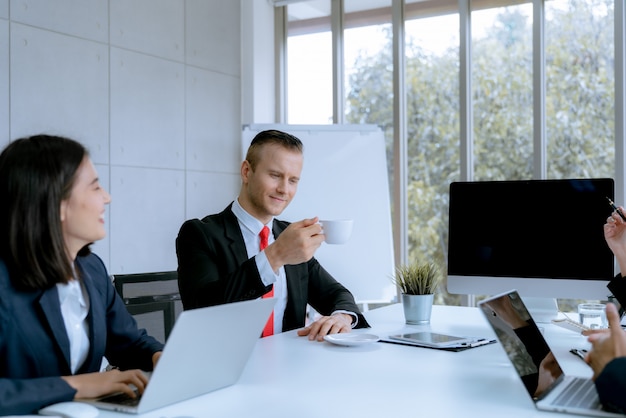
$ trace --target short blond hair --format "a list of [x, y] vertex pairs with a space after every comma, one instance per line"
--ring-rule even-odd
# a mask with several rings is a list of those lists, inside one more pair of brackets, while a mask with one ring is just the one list
[[254, 171], [259, 160], [260, 151], [265, 145], [274, 144], [281, 146], [287, 149], [301, 153], [303, 152], [303, 145], [300, 139], [290, 134], [277, 130], [264, 130], [266, 131], [259, 132], [253, 139], [247, 151], [246, 158], [252, 170]]

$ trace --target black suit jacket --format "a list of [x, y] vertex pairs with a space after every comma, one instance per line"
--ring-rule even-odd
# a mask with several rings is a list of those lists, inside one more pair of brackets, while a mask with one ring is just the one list
[[[178, 260], [178, 283], [184, 309], [190, 309], [258, 298], [271, 289], [263, 284], [254, 258], [248, 258], [244, 240], [236, 217], [231, 210], [232, 204], [220, 213], [207, 216], [201, 220], [197, 219], [188, 220], [182, 226], [176, 241], [176, 248]], [[358, 314], [357, 328], [370, 327], [358, 308], [351, 293], [331, 276], [314, 257], [305, 263], [285, 266], [287, 285], [287, 299], [282, 330], [286, 331], [303, 327], [305, 323], [306, 307], [307, 303], [322, 315], [329, 315], [336, 310], [347, 310]], [[276, 238], [288, 226], [287, 222], [275, 220], [273, 226], [273, 233]]]
[[[4, 262], [0, 259], [0, 415], [32, 414], [48, 404], [72, 400], [76, 391], [59, 376], [72, 375], [70, 368], [70, 344], [65, 328], [56, 285], [46, 290], [20, 291], [14, 287]], [[163, 344], [148, 336], [144, 330], [137, 329], [136, 323], [117, 294], [102, 262], [95, 254], [84, 257], [77, 257], [76, 263], [89, 297], [89, 311], [88, 315], [90, 344], [88, 356], [77, 373], [96, 372], [100, 370], [102, 357], [106, 356], [109, 362], [124, 369], [133, 368], [152, 369], [152, 354], [163, 349]]]

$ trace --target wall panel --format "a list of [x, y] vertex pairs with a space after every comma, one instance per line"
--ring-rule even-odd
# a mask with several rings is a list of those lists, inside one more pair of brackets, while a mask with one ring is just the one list
[[184, 60], [184, 2], [164, 0], [110, 0], [111, 14], [111, 45], [181, 62]]
[[0, 0], [0, 18], [4, 19], [8, 19], [9, 17], [9, 0]]
[[[239, 76], [241, 71], [241, 50], [231, 46], [241, 44], [240, 24], [233, 25], [233, 22], [239, 21], [241, 5], [239, 1], [208, 0], [188, 0], [186, 16], [186, 38], [187, 62], [192, 65], [227, 74]], [[224, 42], [227, 38], [228, 42]]]
[[108, 42], [108, 3], [100, 0], [22, 0], [11, 3], [11, 19], [14, 21], [64, 34], [70, 35], [104, 43]]
[[111, 164], [151, 167], [184, 169], [184, 142], [185, 138], [184, 123], [184, 65], [178, 63], [115, 48], [111, 49]]
[[237, 141], [232, 136], [232, 132], [240, 128], [239, 108], [240, 109], [239, 79], [230, 76], [191, 67], [187, 70], [186, 107], [186, 130], [187, 136], [186, 165], [187, 169], [214, 172], [238, 172], [240, 147]]
[[187, 176], [186, 203], [186, 219], [196, 218], [200, 219], [210, 214], [221, 212], [225, 207], [237, 197], [241, 183], [239, 174], [231, 174], [211, 173], [188, 171]]
[[111, 235], [111, 251], [110, 270], [114, 273], [132, 273], [153, 271], [174, 270], [177, 266], [174, 241], [180, 226], [184, 222], [185, 174], [181, 170], [164, 170], [144, 168], [111, 166], [111, 186], [112, 202], [110, 206], [111, 229], [115, 232]]
[[14, 138], [40, 133], [45, 133], [69, 136], [82, 141], [90, 150], [95, 163], [108, 163], [108, 55], [106, 46], [98, 43], [18, 24], [11, 24], [10, 74], [11, 104], [10, 102], [11, 125], [10, 136]]

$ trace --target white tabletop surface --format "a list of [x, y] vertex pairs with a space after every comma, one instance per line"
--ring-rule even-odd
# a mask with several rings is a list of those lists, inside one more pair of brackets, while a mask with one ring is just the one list
[[[537, 411], [498, 343], [458, 352], [452, 352], [377, 342], [360, 346], [344, 347], [325, 342], [311, 342], [292, 331], [268, 338], [260, 339], [238, 383], [215, 392], [141, 415], [149, 418], [166, 417], [376, 417], [555, 417], [554, 413]], [[353, 331], [384, 336], [406, 329], [421, 329], [456, 335], [496, 338], [478, 308], [434, 306], [430, 326], [405, 326], [401, 303], [367, 312], [366, 316], [373, 328]], [[585, 337], [552, 325], [539, 324], [566, 374], [591, 376], [591, 369], [580, 359], [569, 353], [569, 348], [589, 348]], [[125, 414], [101, 411], [100, 417], [129, 417]]]

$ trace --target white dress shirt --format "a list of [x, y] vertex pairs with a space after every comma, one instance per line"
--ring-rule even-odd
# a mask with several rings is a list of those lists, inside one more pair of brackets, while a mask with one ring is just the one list
[[72, 279], [66, 284], [58, 283], [57, 286], [61, 310], [70, 345], [70, 366], [72, 374], [75, 374], [86, 359], [90, 348], [89, 333], [89, 327], [86, 319], [89, 309], [89, 299], [87, 294], [80, 281], [76, 279]]
[[272, 244], [275, 240], [272, 229], [273, 225], [273, 218], [265, 225], [244, 210], [236, 199], [232, 206], [232, 210], [238, 220], [239, 224], [244, 240], [248, 256], [250, 258], [254, 257], [262, 282], [267, 286], [274, 284], [274, 298], [277, 299], [274, 309], [274, 334], [282, 332], [284, 313], [287, 302], [287, 290], [286, 277], [284, 267], [280, 267], [277, 275], [273, 270], [264, 252], [260, 250], [260, 239], [259, 234], [264, 226], [268, 226], [270, 233], [268, 239], [268, 245]]
[[[274, 218], [269, 221], [267, 225], [263, 224], [243, 209], [236, 199], [233, 203], [232, 210], [238, 220], [239, 224], [244, 240], [249, 258], [255, 257], [255, 261], [261, 277], [262, 282], [266, 285], [274, 284], [274, 296], [277, 300], [274, 310], [274, 334], [282, 332], [282, 326], [287, 300], [287, 289], [286, 276], [284, 267], [280, 267], [278, 274], [273, 271], [267, 258], [264, 251], [260, 251], [260, 238], [259, 234], [264, 226], [268, 226], [270, 233], [268, 239], [268, 245], [272, 244], [275, 240], [272, 229]], [[331, 315], [339, 313], [344, 313], [352, 316], [352, 322], [351, 327], [354, 328], [358, 322], [358, 317], [356, 313], [344, 310], [336, 310]]]

